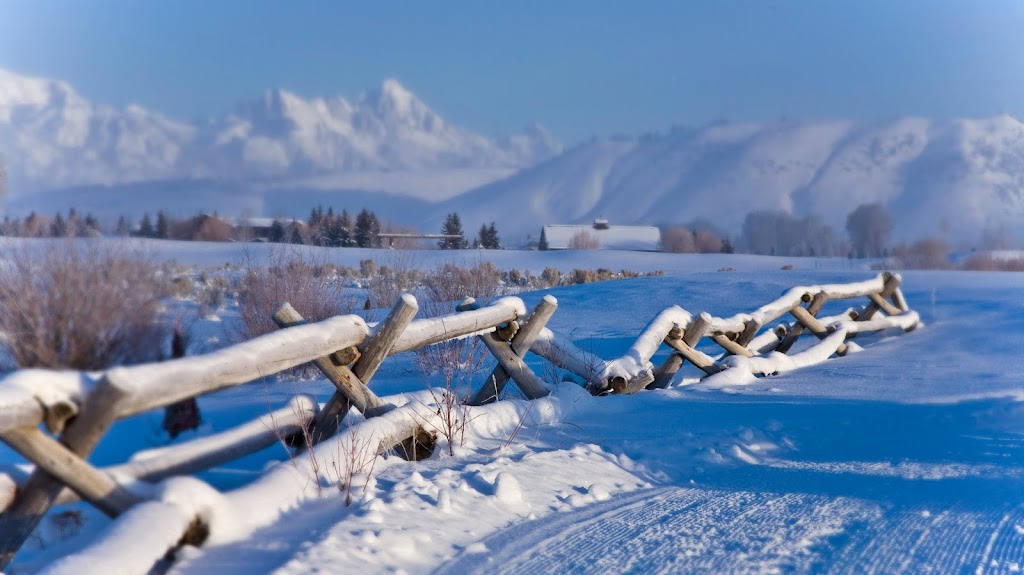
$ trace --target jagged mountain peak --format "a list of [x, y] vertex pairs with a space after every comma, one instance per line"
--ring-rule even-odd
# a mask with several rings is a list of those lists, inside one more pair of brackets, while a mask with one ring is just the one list
[[177, 122], [135, 105], [120, 110], [91, 103], [60, 81], [26, 77], [0, 69], [0, 151], [10, 158], [12, 181], [22, 189], [45, 189], [79, 185], [121, 183], [170, 178], [223, 178], [231, 181], [382, 170], [387, 171], [431, 170], [472, 167], [509, 169], [527, 166], [550, 157], [555, 149], [545, 133], [537, 132], [508, 138], [486, 138], [448, 123], [396, 79], [387, 79], [376, 89], [365, 92], [352, 103], [344, 97], [308, 98], [282, 88], [268, 90], [258, 97], [239, 101], [228, 116], [194, 123]]

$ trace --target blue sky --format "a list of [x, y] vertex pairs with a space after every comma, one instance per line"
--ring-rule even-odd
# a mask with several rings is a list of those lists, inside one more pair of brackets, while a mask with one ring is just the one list
[[882, 119], [900, 115], [981, 116], [1005, 112], [1024, 117], [1024, 3], [1015, 0], [755, 1], [702, 1], [336, 2], [73, 0], [0, 0], [0, 66], [18, 73], [65, 79], [90, 100], [122, 106], [133, 102], [183, 120], [228, 112], [237, 100], [255, 96], [272, 87], [283, 87], [304, 96], [355, 95], [395, 76], [450, 121], [487, 134], [511, 133], [536, 120], [568, 144], [597, 135], [632, 134], [724, 119], [736, 121], [812, 118]]

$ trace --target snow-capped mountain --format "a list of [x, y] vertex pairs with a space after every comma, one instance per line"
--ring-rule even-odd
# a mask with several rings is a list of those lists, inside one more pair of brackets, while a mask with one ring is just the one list
[[621, 224], [685, 223], [698, 218], [709, 218], [730, 234], [738, 232], [747, 213], [760, 209], [782, 210], [799, 215], [818, 214], [842, 234], [847, 215], [863, 202], [882, 202], [888, 206], [897, 224], [894, 237], [911, 239], [929, 235], [971, 245], [985, 229], [1024, 230], [1024, 122], [1007, 115], [983, 119], [932, 120], [912, 117], [881, 123], [844, 121], [759, 124], [720, 124], [697, 128], [677, 128], [667, 134], [630, 138], [596, 139], [569, 150], [558, 157], [440, 204], [424, 221], [441, 221], [445, 212], [457, 210], [470, 228], [495, 219], [510, 237], [537, 235], [543, 223], [585, 223], [602, 216]]
[[760, 124], [717, 124], [634, 138], [598, 138], [566, 151], [538, 125], [514, 137], [486, 138], [450, 124], [393, 79], [351, 101], [341, 97], [305, 99], [284, 90], [272, 90], [257, 99], [240, 102], [230, 115], [201, 123], [185, 123], [133, 106], [121, 110], [90, 103], [64, 82], [23, 77], [0, 71], [0, 152], [7, 155], [13, 196], [7, 207], [16, 211], [65, 209], [70, 206], [114, 216], [163, 209], [241, 211], [251, 214], [306, 216], [313, 202], [358, 209], [356, 202], [381, 206], [382, 216], [434, 232], [448, 211], [458, 211], [468, 229], [493, 220], [512, 246], [547, 223], [585, 223], [602, 216], [618, 224], [685, 223], [701, 217], [714, 221], [727, 233], [738, 233], [746, 213], [759, 209], [783, 210], [799, 215], [819, 214], [841, 234], [847, 215], [863, 202], [884, 202], [894, 215], [898, 240], [932, 235], [971, 246], [984, 231], [1008, 230], [1024, 237], [1024, 124], [1013, 116], [943, 120], [907, 117], [886, 122], [839, 121], [795, 121]]
[[40, 190], [86, 185], [108, 185], [172, 179], [220, 179], [238, 181], [298, 177], [336, 173], [410, 171], [473, 168], [517, 169], [557, 155], [562, 149], [540, 126], [531, 126], [524, 135], [502, 138], [483, 137], [448, 123], [395, 80], [386, 80], [378, 90], [367, 92], [353, 102], [340, 97], [307, 100], [284, 90], [270, 90], [261, 98], [239, 103], [232, 114], [203, 123], [179, 122], [136, 106], [118, 109], [89, 102], [64, 82], [24, 77], [0, 69], [0, 151], [7, 156], [13, 187]]

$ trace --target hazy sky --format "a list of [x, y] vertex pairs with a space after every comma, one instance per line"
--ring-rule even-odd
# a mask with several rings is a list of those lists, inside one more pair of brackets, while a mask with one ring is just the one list
[[535, 119], [568, 144], [596, 135], [663, 130], [674, 124], [701, 124], [715, 120], [772, 120], [780, 118], [886, 118], [899, 115], [980, 116], [1006, 112], [1024, 117], [1024, 3], [1018, 0], [744, 1], [639, 1], [385, 2], [205, 0], [0, 0], [0, 66], [18, 73], [64, 79], [90, 100], [121, 106], [135, 103], [184, 120], [228, 112], [238, 99], [257, 96], [270, 87], [283, 87], [306, 97], [342, 94], [351, 98], [393, 76], [449, 120], [489, 135], [514, 132]]

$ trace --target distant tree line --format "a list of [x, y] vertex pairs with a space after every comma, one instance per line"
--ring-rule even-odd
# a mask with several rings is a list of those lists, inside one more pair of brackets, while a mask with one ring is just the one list
[[77, 210], [73, 208], [68, 211], [66, 216], [58, 212], [52, 218], [33, 212], [21, 219], [13, 218], [6, 216], [0, 226], [0, 234], [13, 237], [85, 237], [102, 235], [104, 230], [96, 218], [91, 214], [87, 214], [83, 217], [78, 214]]
[[847, 216], [846, 227], [847, 239], [841, 240], [833, 229], [818, 215], [799, 217], [780, 210], [757, 210], [746, 214], [736, 246], [710, 222], [698, 221], [688, 225], [663, 227], [662, 244], [665, 251], [680, 253], [732, 253], [737, 250], [745, 253], [793, 257], [798, 256], [818, 256], [829, 257], [842, 256], [866, 258], [889, 256], [892, 252], [891, 240], [893, 222], [888, 210], [880, 203], [861, 204]]
[[[441, 235], [448, 236], [440, 239], [437, 244], [438, 248], [443, 250], [466, 249], [470, 247], [470, 242], [466, 239], [461, 220], [457, 212], [450, 212], [446, 217], [441, 230]], [[503, 249], [494, 221], [482, 224], [472, 244], [472, 248], [483, 249]]]
[[[399, 239], [389, 239], [386, 246], [403, 248], [421, 247], [415, 237], [422, 234], [407, 226], [393, 226], [380, 220], [374, 212], [363, 207], [354, 217], [344, 208], [337, 214], [332, 207], [317, 205], [305, 221], [287, 218], [242, 220], [236, 225], [214, 213], [176, 219], [162, 210], [153, 215], [146, 211], [136, 224], [122, 215], [112, 227], [103, 226], [91, 213], [81, 217], [74, 207], [65, 214], [57, 213], [50, 217], [33, 212], [23, 218], [5, 217], [0, 224], [0, 235], [15, 237], [79, 237], [107, 235], [188, 241], [260, 241], [331, 247], [351, 247], [378, 248], [386, 245], [380, 234], [399, 234]], [[470, 247], [457, 212], [451, 212], [445, 219], [441, 232], [452, 237], [442, 239], [438, 244], [439, 249], [465, 249]], [[494, 221], [482, 225], [471, 246], [483, 249], [503, 249]]]
[[[331, 207], [324, 211], [323, 206], [318, 206], [312, 210], [306, 224], [306, 243], [329, 247], [381, 247], [382, 224], [376, 214], [364, 208], [353, 219], [345, 208], [340, 214], [335, 214]], [[281, 234], [275, 234], [269, 240], [276, 241], [285, 232], [281, 229]], [[301, 237], [301, 231], [297, 228], [292, 230], [293, 235], [297, 233]]]

